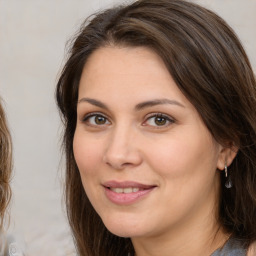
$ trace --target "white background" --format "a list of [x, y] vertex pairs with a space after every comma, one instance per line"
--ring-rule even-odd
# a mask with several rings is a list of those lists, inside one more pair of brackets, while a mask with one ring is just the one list
[[[61, 164], [60, 143], [61, 126], [54, 98], [55, 87], [58, 75], [64, 62], [65, 48], [65, 43], [77, 29], [85, 17], [104, 7], [110, 7], [114, 3], [121, 3], [123, 1], [99, 0], [0, 0], [0, 94], [3, 99], [8, 118], [14, 145], [14, 175], [12, 183], [13, 197], [11, 212], [11, 224], [9, 232], [14, 234], [19, 243], [26, 247], [27, 255], [46, 256], [72, 255], [73, 248], [72, 241], [65, 216], [62, 198], [63, 164]], [[240, 37], [251, 60], [254, 70], [256, 70], [256, 0], [197, 0], [203, 5], [218, 12], [234, 29]]]

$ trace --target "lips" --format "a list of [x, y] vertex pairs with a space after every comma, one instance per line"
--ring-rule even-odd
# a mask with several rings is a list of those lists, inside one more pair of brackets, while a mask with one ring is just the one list
[[105, 194], [108, 199], [112, 202], [116, 204], [125, 205], [134, 203], [148, 195], [157, 187], [154, 185], [148, 185], [135, 182], [131, 181], [119, 182], [114, 181], [110, 181], [103, 184], [103, 185], [105, 189]]

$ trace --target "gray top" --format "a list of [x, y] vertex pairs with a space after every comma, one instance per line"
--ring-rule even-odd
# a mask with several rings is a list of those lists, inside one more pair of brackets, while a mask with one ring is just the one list
[[225, 244], [222, 248], [216, 250], [211, 256], [246, 256], [247, 252], [247, 251], [243, 246], [241, 242], [241, 241], [230, 238]]

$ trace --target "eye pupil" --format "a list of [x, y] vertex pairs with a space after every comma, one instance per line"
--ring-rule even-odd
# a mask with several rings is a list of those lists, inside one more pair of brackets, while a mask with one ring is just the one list
[[105, 118], [101, 116], [96, 116], [95, 119], [95, 123], [99, 125], [105, 124], [106, 122], [106, 118]]
[[166, 123], [166, 118], [162, 117], [156, 117], [155, 119], [155, 123], [160, 126], [163, 125], [167, 124]]

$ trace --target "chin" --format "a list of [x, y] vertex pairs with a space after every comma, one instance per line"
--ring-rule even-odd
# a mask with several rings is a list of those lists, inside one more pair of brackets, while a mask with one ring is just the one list
[[103, 219], [103, 222], [107, 229], [113, 234], [117, 236], [126, 238], [127, 237], [134, 237], [143, 236], [145, 233], [145, 231], [141, 230], [141, 228], [137, 224], [125, 221], [114, 221], [116, 220], [110, 221], [105, 221], [105, 223]]
[[123, 230], [120, 228], [112, 229], [114, 228], [109, 229], [108, 227], [106, 228], [113, 234], [119, 237], [128, 238], [136, 237], [140, 237], [143, 236], [143, 233], [138, 232], [135, 230]]

